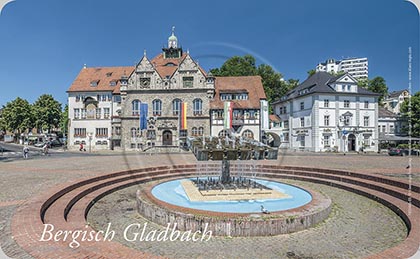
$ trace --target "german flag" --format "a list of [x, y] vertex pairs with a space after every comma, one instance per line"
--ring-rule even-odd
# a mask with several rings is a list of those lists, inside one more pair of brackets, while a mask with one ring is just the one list
[[187, 103], [182, 102], [181, 104], [179, 116], [179, 129], [182, 130], [186, 130], [187, 128]]

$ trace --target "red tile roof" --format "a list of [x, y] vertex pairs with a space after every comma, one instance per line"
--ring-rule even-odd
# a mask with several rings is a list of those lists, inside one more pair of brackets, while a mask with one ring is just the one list
[[[70, 87], [67, 92], [79, 92], [102, 91], [111, 91], [114, 93], [120, 93], [120, 84], [119, 80], [121, 76], [125, 75], [129, 76], [133, 71], [135, 67], [93, 67], [91, 68], [83, 68]], [[97, 86], [91, 86], [91, 81], [98, 81]], [[110, 81], [116, 81], [116, 86], [111, 86]]]
[[276, 114], [270, 114], [269, 116], [269, 120], [277, 123], [281, 122], [280, 116], [279, 118]]
[[[184, 60], [187, 55], [186, 52], [182, 54], [181, 58], [171, 58], [165, 59], [163, 55], [163, 53], [161, 53], [155, 57], [150, 61], [151, 63], [155, 68], [158, 73], [161, 77], [162, 78], [166, 78], [166, 76], [172, 77], [172, 76], [178, 68], [179, 64]], [[173, 63], [173, 66], [165, 66], [169, 63]]]
[[224, 105], [224, 101], [220, 100], [220, 93], [233, 93], [244, 92], [244, 91], [248, 92], [248, 100], [230, 100], [233, 104], [233, 108], [242, 109], [260, 109], [260, 99], [266, 99], [266, 97], [260, 76], [241, 76], [239, 77], [216, 77], [215, 82], [215, 95], [214, 100], [210, 101], [210, 105], [211, 109], [223, 109]]
[[[184, 52], [180, 58], [169, 58], [165, 59], [163, 53], [161, 53], [155, 57], [150, 61], [151, 63], [155, 68], [158, 73], [161, 77], [162, 78], [166, 78], [166, 76], [172, 77], [172, 76], [176, 71], [181, 63], [186, 58], [188, 54]], [[206, 72], [198, 65], [199, 70], [206, 76]], [[174, 64], [171, 66], [167, 66], [168, 62]]]

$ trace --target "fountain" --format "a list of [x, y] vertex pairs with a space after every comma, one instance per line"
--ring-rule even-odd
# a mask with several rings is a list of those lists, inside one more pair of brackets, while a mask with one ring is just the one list
[[195, 176], [193, 170], [185, 177], [153, 182], [144, 186], [137, 193], [137, 208], [140, 214], [152, 221], [161, 225], [176, 223], [179, 230], [186, 231], [202, 230], [207, 223], [214, 235], [235, 236], [259, 236], [283, 234], [305, 229], [319, 223], [327, 217], [331, 208], [331, 201], [326, 197], [315, 192], [302, 189], [297, 186], [257, 177], [257, 172], [264, 176], [268, 173], [261, 170], [253, 163], [247, 163], [247, 161], [264, 160], [277, 160], [278, 150], [257, 141], [238, 137], [201, 137], [199, 138], [187, 138], [187, 147], [194, 155], [197, 160], [196, 166], [192, 166], [195, 170]]
[[[227, 134], [224, 139], [224, 145], [222, 142], [223, 138], [204, 137], [196, 138], [189, 138], [187, 145], [192, 151], [198, 161], [222, 161], [222, 163], [219, 177], [215, 178], [210, 176], [203, 178], [197, 177], [191, 181], [202, 195], [206, 195], [202, 191], [210, 192], [213, 195], [215, 190], [223, 191], [227, 194], [236, 195], [240, 192], [243, 198], [252, 198], [249, 194], [255, 194], [263, 190], [275, 192], [270, 188], [257, 182], [253, 179], [240, 175], [235, 177], [230, 175], [230, 161], [241, 160], [241, 161], [248, 160], [277, 159], [278, 150], [270, 147], [254, 140], [246, 140], [241, 137], [237, 137], [229, 138]], [[192, 188], [190, 188], [184, 183], [183, 185], [189, 195]]]

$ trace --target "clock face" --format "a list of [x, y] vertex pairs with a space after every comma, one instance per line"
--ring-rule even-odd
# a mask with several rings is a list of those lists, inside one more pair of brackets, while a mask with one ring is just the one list
[[142, 78], [140, 81], [141, 86], [149, 86], [150, 84], [150, 78]]

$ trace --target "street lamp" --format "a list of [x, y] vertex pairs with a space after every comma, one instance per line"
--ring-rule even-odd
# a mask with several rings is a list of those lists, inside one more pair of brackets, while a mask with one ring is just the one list
[[89, 141], [89, 153], [91, 153], [91, 149], [92, 145], [91, 142], [93, 137], [93, 133], [91, 132], [88, 133]]

